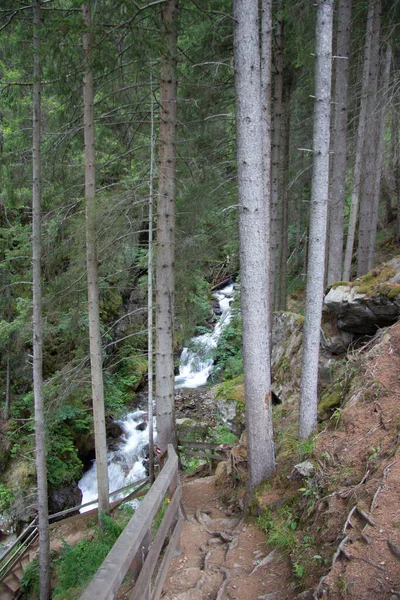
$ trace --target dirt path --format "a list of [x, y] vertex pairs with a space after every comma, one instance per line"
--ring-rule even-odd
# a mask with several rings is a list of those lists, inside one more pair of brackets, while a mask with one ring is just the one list
[[212, 476], [183, 483], [183, 503], [188, 519], [184, 524], [181, 547], [181, 555], [174, 558], [164, 589], [163, 600], [284, 600], [296, 597], [296, 592], [288, 590], [288, 583], [291, 578], [290, 567], [287, 561], [280, 557], [267, 546], [265, 534], [255, 525], [245, 523], [241, 515], [231, 515], [222, 505], [221, 490], [215, 486], [214, 477]]

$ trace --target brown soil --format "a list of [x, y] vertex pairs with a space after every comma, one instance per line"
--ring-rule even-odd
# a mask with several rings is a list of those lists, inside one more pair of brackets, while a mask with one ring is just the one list
[[[183, 481], [183, 504], [188, 517], [184, 524], [180, 556], [175, 557], [165, 585], [163, 600], [285, 600], [321, 598], [332, 600], [400, 600], [400, 322], [381, 334], [367, 351], [360, 351], [349, 361], [355, 365], [353, 390], [335, 423], [325, 422], [311, 459], [317, 467], [315, 482], [318, 494], [310, 500], [300, 490], [306, 483], [287, 482], [287, 463], [278, 457], [276, 488], [265, 490], [262, 503], [273, 509], [290, 499], [292, 508], [299, 516], [299, 541], [306, 534], [313, 537], [315, 544], [310, 553], [322, 556], [325, 561], [307, 572], [300, 584], [309, 591], [300, 595], [299, 580], [294, 577], [292, 568], [297, 556], [284, 557], [277, 551], [263, 563], [273, 550], [265, 535], [256, 525], [248, 523], [227, 504], [236, 494], [232, 487], [216, 487], [214, 476]], [[55, 535], [73, 544], [83, 533], [78, 518]]]
[[163, 600], [252, 600], [260, 598], [279, 600], [293, 598], [293, 594], [288, 596], [288, 581], [290, 587], [290, 566], [288, 561], [274, 553], [269, 563], [262, 566], [262, 561], [272, 554], [273, 548], [267, 545], [265, 535], [257, 526], [245, 522], [240, 514], [233, 514], [223, 506], [224, 489], [216, 487], [213, 476], [186, 482], [183, 486], [183, 502], [187, 518], [184, 525], [181, 543], [181, 555], [174, 558], [164, 589]]
[[380, 335], [378, 343], [367, 353], [356, 356], [355, 360], [362, 363], [363, 377], [341, 413], [341, 421], [337, 431], [327, 432], [319, 437], [316, 455], [323, 458], [324, 475], [328, 477], [331, 494], [321, 501], [319, 509], [325, 512], [325, 528], [326, 545], [339, 547], [342, 541], [344, 551], [339, 554], [332, 569], [320, 587], [318, 597], [336, 600], [343, 598], [362, 600], [383, 600], [400, 597], [400, 458], [399, 454], [400, 394], [400, 323]]

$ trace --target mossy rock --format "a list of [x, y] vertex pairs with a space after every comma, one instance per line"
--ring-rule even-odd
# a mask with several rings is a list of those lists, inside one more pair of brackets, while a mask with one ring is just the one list
[[244, 389], [244, 376], [242, 375], [231, 380], [227, 381], [221, 383], [216, 386], [216, 399], [232, 400], [240, 403], [244, 404], [245, 400]]
[[[357, 293], [371, 295], [376, 295], [380, 293], [387, 296], [393, 286], [392, 286], [387, 282], [396, 276], [396, 269], [391, 265], [387, 263], [384, 263], [373, 269], [365, 275], [357, 279], [354, 283], [354, 287], [357, 287]], [[397, 283], [395, 287], [400, 287]]]
[[342, 394], [339, 390], [335, 390], [330, 393], [323, 396], [321, 400], [318, 404], [318, 415], [321, 420], [325, 420], [329, 418], [335, 409], [341, 406], [342, 400]]

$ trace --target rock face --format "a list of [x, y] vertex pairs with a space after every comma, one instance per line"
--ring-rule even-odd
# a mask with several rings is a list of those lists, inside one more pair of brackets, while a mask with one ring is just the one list
[[272, 387], [273, 391], [278, 398], [284, 402], [291, 401], [297, 402], [300, 387], [301, 365], [304, 317], [295, 313], [285, 312], [277, 312], [273, 314], [271, 367], [272, 371]]
[[362, 277], [350, 283], [340, 282], [332, 287], [326, 296], [324, 302], [325, 307], [337, 316], [337, 324], [339, 329], [356, 334], [361, 334], [373, 335], [378, 328], [385, 327], [393, 324], [400, 317], [400, 255], [374, 269]]
[[61, 488], [52, 490], [49, 495], [49, 510], [50, 514], [54, 514], [57, 512], [59, 512], [71, 507], [78, 506], [81, 504], [82, 497], [82, 493], [75, 481], [70, 487]]

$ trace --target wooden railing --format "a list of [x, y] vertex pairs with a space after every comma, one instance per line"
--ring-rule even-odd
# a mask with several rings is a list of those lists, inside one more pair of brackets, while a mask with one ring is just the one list
[[[172, 445], [168, 445], [168, 458], [159, 475], [92, 580], [81, 597], [81, 600], [110, 600], [114, 599], [126, 575], [130, 572], [135, 580], [135, 584], [129, 600], [159, 600], [173, 554], [179, 548], [182, 525], [182, 518], [180, 510], [181, 496], [182, 495], [178, 472], [178, 458]], [[152, 533], [152, 527], [156, 516], [166, 509], [156, 532]], [[165, 549], [161, 563], [156, 571], [160, 554]]]
[[[38, 540], [37, 517], [35, 518], [2, 555], [0, 559], [0, 582], [7, 576], [14, 567]], [[122, 488], [110, 493], [110, 500], [114, 496], [125, 492], [134, 487], [133, 491], [118, 500], [111, 503], [111, 510], [117, 508], [121, 503], [138, 498], [146, 493], [144, 489], [147, 485], [150, 479], [146, 478], [130, 484]], [[90, 502], [58, 512], [49, 516], [50, 528], [58, 524], [53, 522], [72, 513], [77, 513], [80, 509], [88, 507], [97, 503], [97, 498]], [[76, 516], [84, 518], [88, 516], [90, 512], [86, 512]]]

